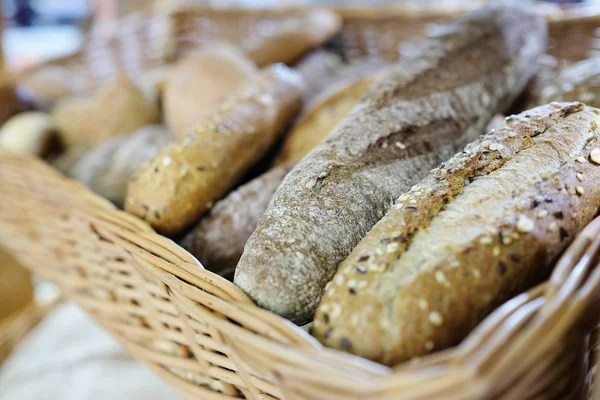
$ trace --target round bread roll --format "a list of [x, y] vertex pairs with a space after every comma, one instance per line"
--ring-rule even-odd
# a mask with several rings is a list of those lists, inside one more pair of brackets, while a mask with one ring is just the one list
[[59, 101], [52, 112], [64, 143], [69, 147], [75, 146], [90, 147], [114, 137], [125, 135], [142, 126], [158, 122], [160, 118], [160, 112], [157, 104], [146, 96], [127, 76], [120, 74], [98, 89], [90, 98], [68, 97]]
[[179, 136], [185, 135], [191, 129], [195, 129], [221, 100], [232, 95], [242, 82], [258, 72], [257, 66], [240, 51], [231, 45], [218, 43], [206, 46], [199, 51], [189, 54], [178, 63], [170, 73], [164, 88], [163, 99], [163, 108], [166, 123], [175, 134]]
[[6, 150], [19, 153], [31, 153], [40, 156], [45, 156], [56, 146], [57, 140], [57, 131], [56, 126], [51, 116], [43, 112], [33, 111], [18, 114], [9, 119], [0, 129], [0, 147]]

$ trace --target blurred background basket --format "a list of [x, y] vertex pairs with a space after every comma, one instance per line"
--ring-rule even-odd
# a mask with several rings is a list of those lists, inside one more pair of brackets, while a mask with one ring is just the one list
[[[0, 241], [25, 267], [60, 286], [66, 297], [76, 301], [132, 354], [187, 397], [206, 399], [246, 398], [251, 399], [393, 399], [456, 399], [473, 398], [506, 399], [574, 399], [600, 392], [592, 383], [598, 340], [590, 337], [599, 317], [600, 278], [599, 257], [600, 219], [591, 224], [564, 256], [550, 281], [512, 300], [487, 319], [459, 347], [392, 369], [323, 347], [300, 328], [254, 305], [241, 290], [222, 278], [202, 268], [194, 258], [171, 241], [154, 233], [145, 223], [119, 210], [78, 184], [68, 180], [37, 159], [0, 152], [0, 185], [4, 194], [0, 209]], [[146, 11], [126, 17], [129, 23], [99, 26], [91, 30], [82, 49], [73, 55], [46, 63], [40, 67], [59, 66], [73, 72], [78, 92], [89, 92], [97, 83], [121, 70], [131, 74], [163, 65], [215, 36], [241, 42], [251, 36], [259, 27], [280, 22], [296, 10], [274, 12], [186, 8], [150, 13]], [[398, 7], [367, 12], [356, 8], [337, 9], [345, 25], [332, 46], [350, 62], [370, 56], [394, 61], [403, 54], [398, 42], [421, 40], [427, 32], [427, 24], [441, 22], [462, 11]], [[588, 11], [576, 14], [548, 12], [551, 36], [551, 53], [566, 63], [594, 55], [600, 15]], [[18, 332], [29, 323], [23, 321], [9, 332]], [[231, 26], [232, 17], [241, 23]]]

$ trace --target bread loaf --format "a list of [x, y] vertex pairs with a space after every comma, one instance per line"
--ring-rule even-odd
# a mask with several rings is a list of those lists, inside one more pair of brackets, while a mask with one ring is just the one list
[[306, 98], [305, 103], [308, 104], [320, 93], [328, 86], [338, 70], [344, 66], [342, 58], [336, 52], [321, 49], [317, 49], [300, 60], [294, 67], [298, 73], [302, 76], [306, 86]]
[[4, 123], [0, 129], [0, 147], [13, 152], [34, 154], [40, 156], [45, 156], [59, 147], [57, 129], [55, 124], [51, 116], [42, 112], [30, 111], [17, 114]]
[[298, 161], [324, 140], [337, 124], [364, 95], [376, 79], [372, 77], [368, 77], [350, 83], [336, 86], [320, 96], [321, 101], [317, 101], [299, 121], [294, 127], [286, 139], [275, 161], [275, 165], [283, 165]]
[[157, 122], [160, 118], [160, 114], [157, 104], [146, 97], [140, 89], [135, 86], [127, 76], [121, 74], [116, 76], [99, 89], [89, 98], [75, 97], [67, 97], [60, 100], [51, 112], [59, 129], [63, 141], [68, 147], [75, 146], [90, 147], [117, 136], [127, 135], [139, 127]]
[[468, 145], [465, 150], [433, 170], [429, 176], [400, 197], [388, 213], [365, 237], [342, 264], [328, 287], [316, 314], [313, 328], [316, 337], [328, 345], [386, 364], [391, 365], [456, 344], [490, 312], [504, 301], [538, 282], [549, 274], [551, 262], [594, 217], [600, 208], [600, 129], [600, 110], [585, 107], [580, 103], [555, 103], [527, 111], [509, 120], [507, 125]]
[[275, 167], [232, 192], [223, 199], [217, 202], [208, 215], [199, 222], [184, 238], [180, 244], [200, 261], [205, 268], [224, 276], [231, 277], [235, 267], [241, 256], [245, 243], [255, 229], [258, 221], [264, 212], [274, 193], [287, 173], [291, 170], [293, 164]]
[[128, 135], [115, 138], [92, 148], [77, 157], [77, 159], [66, 168], [66, 175], [73, 178], [114, 203], [118, 206], [122, 206], [124, 201], [128, 183], [141, 166], [148, 161], [173, 140], [173, 135], [167, 128], [161, 125], [147, 125], [136, 130]]
[[535, 71], [535, 60], [545, 48], [546, 26], [543, 19], [520, 9], [495, 8], [470, 14], [443, 27], [423, 45], [419, 54], [412, 59], [403, 59], [385, 75], [337, 126], [324, 142], [298, 163], [281, 184], [247, 244], [236, 270], [234, 282], [261, 306], [301, 324], [311, 319], [327, 282], [333, 277], [338, 265], [383, 215], [401, 193], [427, 175], [428, 171], [478, 135], [489, 119], [509, 105]]
[[191, 225], [237, 182], [247, 169], [261, 158], [266, 150], [272, 145], [301, 106], [303, 92], [302, 81], [298, 74], [283, 65], [279, 64], [263, 71], [246, 83], [234, 97], [228, 99], [196, 129], [169, 146], [143, 168], [129, 185], [125, 206], [126, 210], [146, 220], [159, 232], [168, 235], [175, 235]]
[[219, 43], [206, 46], [200, 50], [189, 54], [179, 61], [170, 73], [165, 86], [163, 101], [163, 109], [166, 123], [177, 136], [184, 135], [201, 123], [204, 118], [211, 113], [218, 104], [226, 98], [234, 94], [243, 81], [258, 73], [257, 67], [237, 49], [227, 44]]

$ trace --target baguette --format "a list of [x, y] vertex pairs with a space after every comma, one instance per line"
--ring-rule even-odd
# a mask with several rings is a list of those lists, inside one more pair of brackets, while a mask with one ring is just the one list
[[271, 198], [285, 176], [296, 162], [324, 140], [333, 127], [366, 90], [373, 79], [366, 79], [335, 90], [312, 110], [296, 125], [285, 142], [276, 167], [242, 186], [217, 203], [206, 218], [202, 219], [182, 241], [182, 246], [192, 253], [208, 270], [230, 277], [242, 253], [245, 243], [255, 229], [259, 219], [266, 209]]
[[182, 240], [180, 244], [200, 261], [205, 268], [227, 277], [231, 276], [238, 261], [242, 254], [245, 243], [255, 229], [258, 221], [264, 212], [274, 193], [286, 175], [292, 168], [293, 164], [276, 167], [237, 189], [215, 204], [208, 215], [199, 222]]
[[316, 102], [295, 126], [286, 139], [275, 161], [275, 165], [285, 165], [299, 160], [307, 154], [315, 147], [322, 142], [337, 124], [363, 96], [375, 80], [374, 76], [360, 79], [349, 84], [337, 85], [322, 96], [322, 100]]
[[326, 141], [301, 160], [281, 184], [247, 244], [236, 270], [234, 282], [261, 306], [301, 324], [311, 319], [327, 282], [333, 277], [337, 266], [385, 213], [401, 193], [427, 175], [431, 168], [449, 157], [480, 133], [489, 119], [509, 105], [535, 72], [535, 61], [545, 48], [546, 26], [542, 18], [522, 10], [511, 8], [494, 8], [471, 14], [445, 26], [443, 30], [423, 44], [419, 56], [402, 60], [382, 77], [363, 101], [354, 107], [329, 135]]
[[241, 83], [258, 73], [257, 67], [237, 49], [229, 45], [220, 43], [206, 46], [199, 51], [188, 54], [178, 62], [170, 73], [165, 86], [163, 101], [163, 108], [166, 123], [176, 135], [182, 136], [201, 123], [204, 118], [224, 99], [233, 95]]
[[388, 365], [392, 365], [456, 344], [489, 313], [504, 301], [539, 282], [549, 274], [551, 262], [598, 212], [600, 204], [600, 142], [600, 110], [587, 107], [580, 103], [555, 103], [527, 111], [509, 120], [509, 124], [468, 145], [464, 151], [432, 171], [428, 177], [399, 198], [393, 207], [359, 244], [342, 264], [330, 284], [316, 313], [313, 327], [315, 336], [324, 343]]
[[260, 159], [268, 148], [272, 145], [301, 106], [303, 91], [302, 81], [297, 73], [280, 63], [261, 72], [258, 76], [245, 83], [237, 95], [229, 99], [203, 122], [200, 127], [166, 148], [140, 171], [129, 185], [125, 205], [127, 211], [146, 220], [159, 232], [169, 236], [178, 234], [193, 223], [205, 212], [239, 180], [247, 169]]

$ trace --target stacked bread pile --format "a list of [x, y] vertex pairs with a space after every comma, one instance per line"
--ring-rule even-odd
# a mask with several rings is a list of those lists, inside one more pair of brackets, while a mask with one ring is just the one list
[[[212, 42], [160, 69], [139, 77], [119, 74], [85, 97], [54, 88], [40, 103], [51, 101], [50, 113], [20, 114], [1, 128], [0, 142], [11, 148], [49, 155], [58, 167], [184, 246], [207, 268], [231, 279], [259, 305], [298, 324], [312, 323], [312, 334], [325, 344], [391, 366], [459, 343], [481, 320], [503, 302], [549, 276], [554, 259], [600, 210], [600, 129], [600, 110], [596, 109], [598, 61], [591, 60], [540, 76], [527, 92], [526, 108], [514, 103], [537, 73], [548, 42], [545, 19], [523, 9], [493, 8], [472, 12], [431, 31], [429, 37], [392, 65], [369, 58], [349, 65], [333, 52], [320, 49], [340, 28], [339, 18], [327, 11], [294, 26], [301, 45], [283, 46], [281, 40], [270, 40], [248, 52], [234, 43]], [[485, 131], [492, 118], [517, 107], [519, 112]], [[49, 139], [56, 137], [65, 150], [57, 157]], [[315, 50], [296, 64], [298, 48]]]

